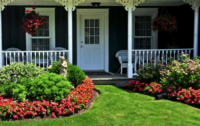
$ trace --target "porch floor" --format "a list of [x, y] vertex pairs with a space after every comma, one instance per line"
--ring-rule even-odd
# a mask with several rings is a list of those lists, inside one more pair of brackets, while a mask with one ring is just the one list
[[88, 77], [89, 77], [93, 80], [94, 84], [99, 85], [106, 85], [106, 84], [110, 85], [110, 84], [114, 85], [119, 84], [117, 85], [121, 84], [124, 85], [126, 83], [130, 80], [135, 80], [139, 78], [137, 76], [133, 76], [133, 78], [127, 78], [127, 74], [122, 74], [122, 75], [119, 73], [113, 73], [113, 75], [88, 75]]

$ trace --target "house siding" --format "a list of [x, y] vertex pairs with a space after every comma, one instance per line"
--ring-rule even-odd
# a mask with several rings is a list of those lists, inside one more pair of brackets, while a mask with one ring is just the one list
[[[127, 23], [128, 15], [127, 11], [122, 7], [99, 7], [102, 8], [109, 8], [109, 72], [116, 72], [119, 68], [119, 64], [115, 56], [116, 52], [120, 50], [127, 49], [128, 27]], [[22, 21], [23, 16], [24, 18], [25, 6], [7, 6], [3, 12], [2, 10], [2, 15], [3, 21], [2, 19], [3, 43], [3, 50], [10, 47], [14, 47], [18, 48], [22, 50], [26, 50], [26, 39], [25, 34], [21, 27], [23, 22]], [[167, 7], [168, 12], [176, 17], [178, 21], [178, 31], [173, 36], [174, 39], [179, 48], [192, 48], [193, 44], [194, 12], [188, 4], [177, 7]], [[56, 47], [63, 47], [68, 49], [68, 12], [61, 6], [55, 6], [55, 19], [56, 43]], [[77, 65], [77, 32], [76, 9], [73, 13], [73, 63]], [[169, 37], [170, 35], [169, 33], [159, 32], [158, 35], [158, 48], [167, 48], [167, 44], [171, 45], [173, 40]], [[163, 7], [149, 7], [152, 8], [159, 8], [159, 14], [160, 16]], [[93, 8], [91, 7], [76, 7], [79, 8]], [[186, 11], [188, 13], [182, 13]], [[167, 12], [163, 12], [164, 15]], [[138, 7], [141, 8], [143, 7]], [[200, 43], [199, 46], [200, 48]], [[200, 49], [199, 52], [200, 54]]]

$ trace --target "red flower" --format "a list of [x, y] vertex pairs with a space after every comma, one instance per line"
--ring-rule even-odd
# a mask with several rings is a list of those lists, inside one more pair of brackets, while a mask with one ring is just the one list
[[18, 116], [19, 115], [13, 115], [13, 117], [15, 120]]
[[27, 10], [26, 9], [26, 13], [29, 13], [31, 11]]
[[33, 5], [32, 9], [36, 9], [35, 5], [34, 7]]

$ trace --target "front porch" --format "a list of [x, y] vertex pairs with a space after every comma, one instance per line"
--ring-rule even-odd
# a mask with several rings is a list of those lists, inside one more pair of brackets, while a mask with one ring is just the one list
[[[50, 65], [54, 61], [58, 60], [58, 56], [64, 56], [70, 63], [77, 64], [79, 67], [80, 65], [81, 56], [77, 56], [83, 52], [80, 51], [82, 46], [84, 47], [84, 38], [81, 38], [79, 32], [79, 24], [77, 24], [80, 20], [73, 11], [78, 12], [77, 9], [96, 9], [91, 7], [91, 0], [81, 0], [77, 3], [72, 0], [69, 0], [68, 3], [61, 2], [65, 0], [48, 0], [50, 1], [34, 0], [25, 1], [21, 0], [7, 0], [10, 6], [5, 8], [1, 13], [0, 17], [0, 22], [2, 22], [0, 29], [4, 29], [0, 34], [0, 38], [4, 37], [0, 41], [0, 59], [2, 59], [2, 62], [0, 62], [0, 67], [7, 65], [11, 62], [22, 62], [24, 63], [29, 62], [34, 63], [42, 67], [46, 67]], [[178, 60], [181, 53], [183, 52], [187, 53], [192, 57], [196, 57], [198, 54], [198, 33], [199, 2], [194, 0], [192, 4], [192, 8], [194, 9], [194, 27], [193, 31], [186, 31], [189, 32], [194, 32], [193, 36], [193, 40], [190, 39], [189, 44], [193, 41], [193, 47], [184, 48], [176, 49], [178, 48], [168, 49], [159, 49], [157, 45], [163, 41], [158, 42], [158, 32], [153, 33], [149, 36], [135, 36], [135, 18], [137, 10], [145, 10], [144, 8], [152, 7], [167, 6], [177, 6], [185, 4], [189, 1], [185, 0], [163, 1], [148, 0], [144, 0], [140, 1], [136, 0], [129, 0], [125, 3], [121, 0], [102, 0], [100, 9], [104, 9], [110, 10], [104, 16], [105, 20], [107, 20], [107, 25], [105, 22], [104, 28], [108, 29], [106, 33], [102, 32], [104, 35], [104, 39], [100, 40], [107, 44], [103, 45], [106, 52], [103, 58], [104, 62], [101, 63], [108, 66], [103, 66], [106, 72], [117, 71], [112, 69], [118, 69], [119, 64], [114, 56], [116, 50], [120, 50], [124, 49], [128, 50], [128, 59], [127, 78], [133, 78], [140, 64], [148, 63], [150, 58], [156, 61], [160, 60], [163, 64], [167, 64], [167, 59], [171, 56]], [[20, 23], [13, 22], [12, 23], [8, 23], [7, 20], [15, 19], [12, 16], [8, 17], [5, 15], [9, 13], [11, 15], [14, 13], [19, 16], [25, 15], [23, 14], [17, 14], [20, 12], [24, 12], [30, 6], [41, 6], [37, 9], [44, 8], [47, 6], [55, 9], [50, 13], [56, 17], [51, 17], [51, 20], [56, 20], [51, 23], [49, 28], [51, 32], [48, 37], [40, 36], [31, 36], [27, 34], [22, 35], [23, 31], [19, 30], [20, 28]], [[47, 50], [32, 50], [31, 46], [33, 46], [33, 38], [34, 40], [38, 39], [38, 44], [40, 39], [49, 39], [49, 46]], [[151, 41], [150, 49], [134, 48], [136, 47], [135, 42], [140, 39], [147, 39]], [[7, 48], [12, 47], [21, 47], [17, 44], [12, 43], [19, 43], [23, 46], [22, 51], [2, 51]], [[13, 28], [20, 33], [18, 33], [19, 37], [11, 31], [7, 30], [7, 26], [5, 24], [9, 24], [10, 29], [16, 25], [17, 28]], [[52, 51], [48, 50], [55, 47], [64, 47], [68, 49], [64, 51]], [[128, 12], [124, 12], [124, 8], [119, 11], [116, 9], [110, 9], [110, 6], [115, 7], [120, 7], [122, 4]], [[1, 5], [2, 11], [7, 4], [2, 2]], [[118, 19], [118, 15], [114, 13], [121, 13], [121, 18]], [[147, 12], [143, 12], [140, 16], [146, 16]], [[12, 9], [17, 6], [17, 13]], [[156, 16], [158, 13], [153, 13], [152, 18]], [[61, 5], [65, 6], [65, 11], [62, 7], [57, 7]], [[118, 74], [115, 78], [121, 79]], [[17, 41], [11, 41], [15, 38], [17, 38]], [[119, 36], [121, 36], [120, 40], [117, 40]], [[138, 61], [133, 65], [133, 61]], [[116, 25], [121, 28], [117, 29]], [[20, 22], [21, 18], [17, 21]], [[87, 31], [83, 31], [83, 34]], [[8, 41], [11, 44], [7, 44]], [[117, 22], [119, 20], [122, 22]], [[8, 8], [10, 10], [6, 10]], [[23, 42], [19, 42], [22, 40]], [[116, 44], [116, 40], [118, 43]]]

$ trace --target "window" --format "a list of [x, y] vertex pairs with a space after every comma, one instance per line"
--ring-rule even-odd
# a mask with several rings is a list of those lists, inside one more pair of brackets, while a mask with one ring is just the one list
[[86, 19], [85, 22], [85, 44], [99, 44], [99, 19]]
[[[38, 13], [39, 11], [40, 15], [45, 16], [45, 18], [49, 21], [47, 25], [41, 29], [36, 31], [38, 32], [37, 33], [33, 35], [26, 34], [26, 50], [29, 51], [45, 51], [55, 47], [55, 8], [36, 8], [36, 12]], [[26, 10], [32, 10], [32, 8], [26, 8]]]
[[[141, 38], [136, 38], [134, 40], [134, 45], [135, 49], [151, 49], [151, 33], [152, 35], [151, 31], [152, 33], [151, 28], [151, 16], [135, 16], [135, 36], [139, 36], [140, 37], [141, 35]], [[148, 38], [142, 38], [143, 37], [150, 37]]]
[[153, 8], [137, 8], [133, 13], [133, 38], [134, 42], [133, 45], [133, 49], [148, 49], [157, 48], [157, 33], [153, 32], [151, 29], [151, 22], [153, 18], [157, 15], [157, 9]]

